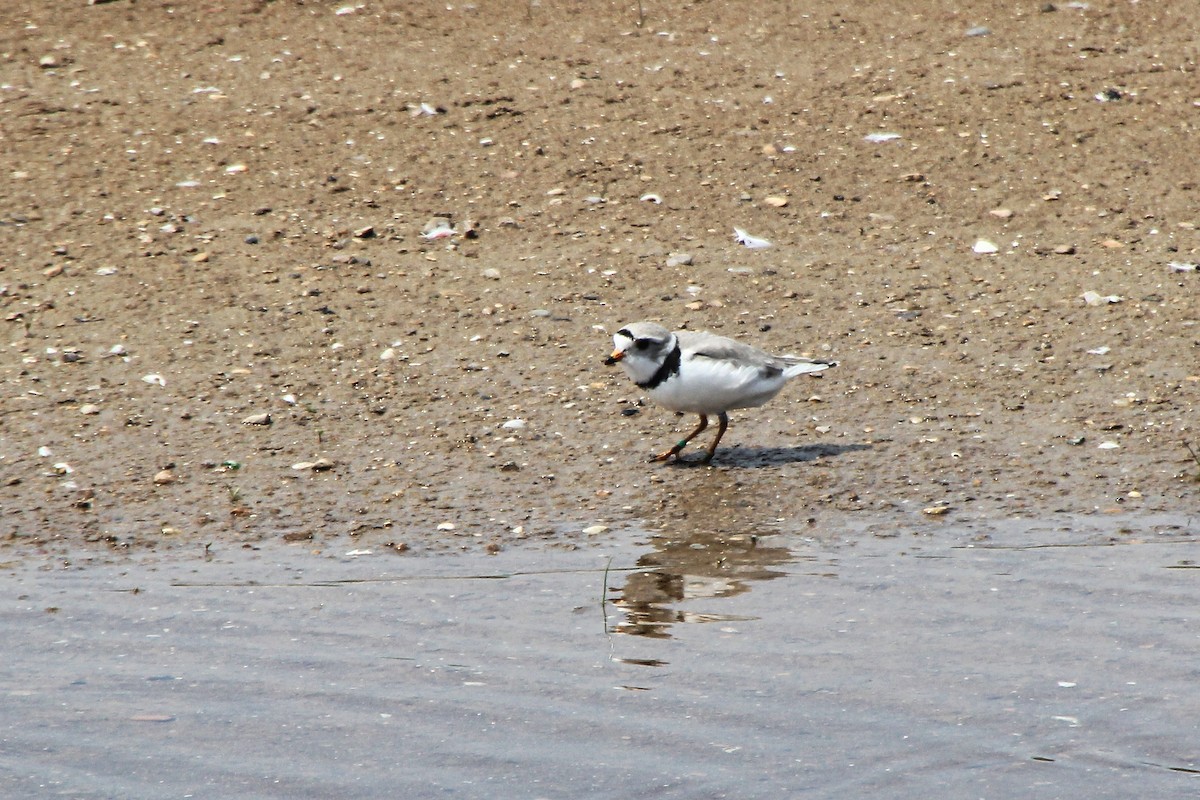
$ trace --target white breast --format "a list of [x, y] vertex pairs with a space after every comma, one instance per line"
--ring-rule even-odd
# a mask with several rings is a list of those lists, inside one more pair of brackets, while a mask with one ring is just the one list
[[685, 356], [679, 372], [648, 393], [654, 402], [673, 411], [706, 414], [716, 414], [730, 409], [752, 407], [764, 404], [778, 393], [787, 381], [781, 374], [765, 375], [761, 368], [752, 366], [740, 366], [731, 361]]

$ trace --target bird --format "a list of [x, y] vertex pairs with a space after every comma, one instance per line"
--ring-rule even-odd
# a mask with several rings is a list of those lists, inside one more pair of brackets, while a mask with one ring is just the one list
[[790, 379], [800, 375], [818, 373], [837, 365], [836, 361], [812, 359], [786, 355], [776, 356], [730, 338], [707, 332], [680, 330], [672, 332], [657, 322], [642, 321], [624, 326], [613, 336], [614, 350], [604, 361], [604, 365], [620, 364], [627, 376], [657, 404], [675, 412], [698, 414], [700, 422], [693, 431], [669, 449], [652, 457], [650, 462], [662, 462], [678, 456], [685, 446], [708, 427], [710, 416], [717, 416], [719, 428], [701, 463], [710, 463], [729, 423], [728, 410], [761, 406], [773, 398]]

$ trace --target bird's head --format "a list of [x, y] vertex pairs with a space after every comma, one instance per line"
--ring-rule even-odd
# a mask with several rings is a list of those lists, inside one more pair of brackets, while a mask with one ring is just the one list
[[663, 326], [652, 322], [638, 322], [623, 327], [613, 336], [614, 350], [603, 362], [609, 366], [620, 363], [628, 375], [637, 382], [648, 380], [663, 363], [675, 345], [675, 336]]

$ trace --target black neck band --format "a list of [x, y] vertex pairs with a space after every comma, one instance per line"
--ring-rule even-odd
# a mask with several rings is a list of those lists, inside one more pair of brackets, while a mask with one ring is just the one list
[[658, 369], [650, 379], [636, 384], [640, 389], [655, 389], [670, 377], [678, 373], [681, 361], [681, 350], [677, 341], [675, 346]]

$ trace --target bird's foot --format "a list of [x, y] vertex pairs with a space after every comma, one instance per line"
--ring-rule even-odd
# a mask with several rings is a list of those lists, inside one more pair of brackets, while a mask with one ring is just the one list
[[[678, 455], [687, 444], [689, 440], [685, 439], [677, 443], [670, 449], [654, 456], [649, 459], [651, 463], [668, 461], [671, 457], [678, 457]], [[709, 457], [711, 458], [711, 453]]]

